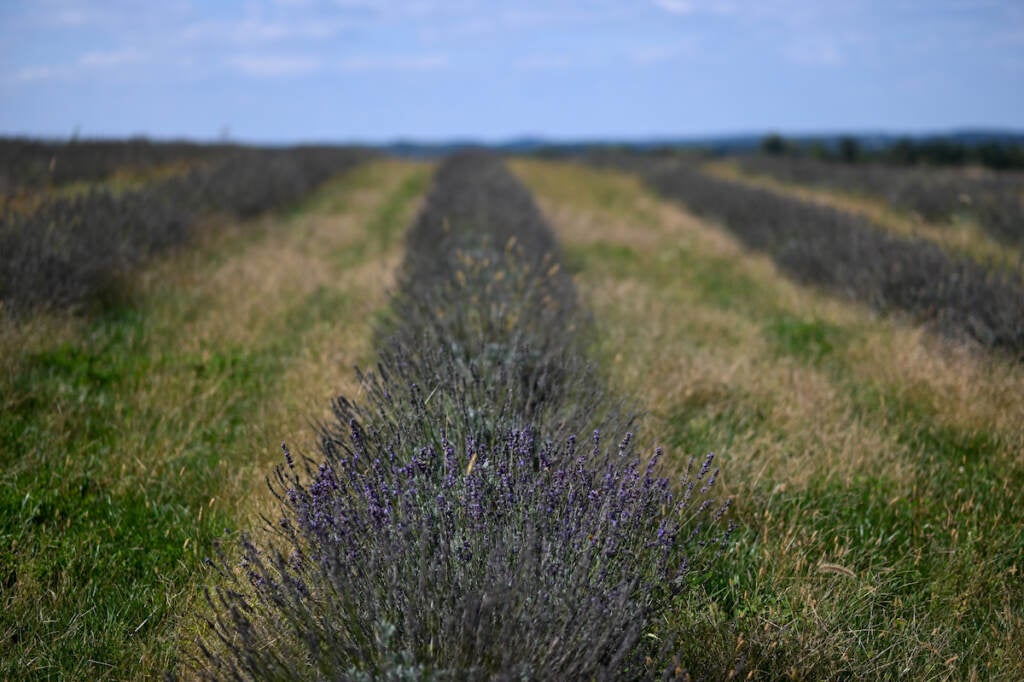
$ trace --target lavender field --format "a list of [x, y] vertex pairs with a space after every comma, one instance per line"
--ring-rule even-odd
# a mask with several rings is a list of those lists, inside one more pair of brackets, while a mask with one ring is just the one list
[[[0, 240], [0, 586], [0, 677], [16, 679], [1013, 679], [1024, 676], [1024, 459], [1024, 285], [1011, 260], [980, 257], [1017, 244], [1008, 214], [950, 239], [936, 222], [923, 227], [870, 192], [809, 194], [802, 176], [767, 184], [757, 163], [713, 164], [687, 156], [615, 152], [560, 160], [471, 149], [423, 162], [364, 148], [105, 145], [70, 158], [59, 177], [46, 167], [58, 150], [20, 143], [6, 148]], [[922, 170], [914, 187], [947, 182]]]

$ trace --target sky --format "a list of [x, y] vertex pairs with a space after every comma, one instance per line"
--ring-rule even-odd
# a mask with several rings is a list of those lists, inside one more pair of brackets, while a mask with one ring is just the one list
[[969, 127], [1024, 129], [1024, 0], [253, 0], [193, 2], [182, 0], [0, 0], [0, 134], [55, 138], [147, 136], [155, 138], [228, 139], [251, 142], [442, 140], [458, 138], [493, 142], [526, 136], [565, 140], [671, 138], [776, 131], [786, 134], [858, 131], [935, 132]]

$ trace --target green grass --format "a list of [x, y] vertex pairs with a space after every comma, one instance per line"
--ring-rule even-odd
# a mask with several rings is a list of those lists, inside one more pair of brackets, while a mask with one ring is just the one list
[[409, 205], [426, 192], [431, 178], [428, 173], [416, 173], [405, 178], [392, 195], [380, 205], [367, 227], [368, 231], [373, 235], [378, 248], [385, 248], [392, 242], [401, 237], [408, 226], [407, 222]]
[[347, 245], [343, 248], [335, 249], [332, 255], [336, 264], [343, 268], [354, 267], [364, 262], [370, 257], [383, 251], [399, 240], [405, 229], [409, 206], [426, 191], [430, 178], [429, 174], [417, 173], [405, 178], [390, 196], [378, 206], [368, 222], [366, 229], [371, 239]]
[[[331, 393], [289, 377], [321, 374], [320, 365], [330, 361], [331, 329], [340, 324], [350, 333], [369, 334], [365, 295], [338, 280], [350, 269], [395, 247], [398, 223], [406, 220], [430, 176], [427, 167], [373, 167], [331, 183], [303, 207], [176, 257], [154, 267], [168, 282], [151, 282], [88, 319], [55, 322], [57, 331], [15, 342], [0, 368], [0, 582], [3, 586], [3, 612], [0, 616], [0, 678], [128, 679], [158, 675], [174, 668], [187, 648], [189, 620], [195, 616], [202, 561], [219, 538], [252, 525], [250, 498], [258, 494], [274, 447], [286, 434], [265, 432], [283, 421], [304, 425], [313, 415], [301, 412], [310, 391], [325, 404]], [[224, 297], [204, 280], [265, 253], [280, 254], [267, 240], [295, 243], [295, 252], [314, 251], [309, 262], [289, 257], [276, 276], [294, 295], [254, 302], [254, 313], [222, 331], [220, 317], [258, 293], [241, 288]], [[341, 253], [315, 253], [319, 233], [307, 231], [306, 223], [349, 214], [358, 224], [351, 245], [361, 259], [346, 263]], [[323, 283], [308, 286], [310, 264], [321, 261], [331, 265], [319, 275]], [[20, 328], [6, 319], [7, 333], [17, 340]]]
[[[22, 651], [4, 659], [27, 670], [90, 677], [108, 668], [121, 671], [131, 669], [134, 641], [161, 637], [176, 593], [182, 592], [216, 538], [235, 524], [229, 512], [207, 508], [209, 498], [226, 485], [232, 471], [218, 464], [245, 439], [261, 404], [280, 381], [288, 359], [299, 352], [304, 333], [326, 315], [344, 319], [353, 306], [345, 296], [319, 289], [284, 314], [286, 334], [272, 329], [253, 347], [222, 347], [200, 356], [159, 347], [143, 312], [127, 311], [96, 320], [82, 341], [30, 356], [12, 386], [24, 400], [0, 419], [0, 440], [4, 454], [0, 509], [4, 551], [0, 573], [20, 589], [4, 614], [6, 642]], [[109, 465], [124, 444], [123, 428], [134, 428], [134, 438], [162, 443], [175, 435], [155, 432], [149, 440], [140, 429], [161, 427], [159, 410], [132, 412], [130, 394], [152, 373], [171, 370], [185, 375], [192, 392], [213, 391], [221, 410], [216, 414], [185, 412], [174, 425], [181, 438], [179, 453], [138, 451], [137, 458], [158, 460], [164, 475], [133, 480], [120, 477]], [[169, 657], [176, 644], [166, 641], [157, 645]]]
[[766, 338], [771, 342], [778, 353], [791, 356], [803, 361], [816, 362], [831, 354], [837, 345], [843, 343], [843, 334], [841, 328], [822, 320], [807, 320], [785, 315], [780, 315], [767, 323], [764, 329]]
[[[735, 651], [740, 636], [746, 641], [747, 667], [768, 678], [888, 678], [908, 675], [913, 679], [982, 677], [1012, 679], [1019, 665], [1019, 646], [1008, 633], [1020, 631], [1020, 606], [1024, 588], [1016, 577], [1024, 564], [1024, 520], [1014, 501], [1024, 479], [1023, 473], [981, 468], [966, 472], [928, 460], [912, 493], [904, 496], [884, 472], [849, 483], [817, 482], [802, 490], [789, 492], [765, 488], [747, 491], [739, 507], [745, 530], [732, 553], [722, 563], [719, 583], [708, 585], [707, 602], [687, 607], [711, 610], [715, 627], [705, 624], [690, 655], [712, 670]], [[780, 551], [801, 558], [797, 561], [780, 560]]]
[[[29, 356], [9, 387], [19, 402], [0, 418], [4, 474], [0, 484], [0, 525], [4, 550], [0, 563], [9, 587], [3, 617], [4, 650], [2, 675], [33, 673], [86, 678], [126, 668], [133, 642], [157, 637], [169, 610], [169, 598], [182, 589], [181, 580], [195, 568], [196, 555], [185, 551], [185, 539], [205, 548], [228, 522], [218, 510], [210, 510], [200, 522], [195, 516], [207, 499], [203, 491], [211, 490], [210, 462], [216, 458], [218, 425], [211, 425], [180, 459], [181, 477], [172, 486], [156, 480], [140, 486], [126, 486], [108, 464], [118, 445], [131, 390], [143, 381], [155, 362], [191, 364], [186, 358], [154, 357], [143, 314], [128, 310], [93, 321], [81, 340]], [[228, 422], [239, 420], [246, 409], [242, 400], [227, 412]]]

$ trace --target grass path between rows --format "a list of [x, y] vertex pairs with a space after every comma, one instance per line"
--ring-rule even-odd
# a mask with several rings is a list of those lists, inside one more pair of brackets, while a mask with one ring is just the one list
[[31, 676], [79, 679], [130, 679], [158, 675], [175, 666], [200, 601], [201, 563], [216, 539], [257, 524], [256, 515], [269, 496], [263, 479], [279, 460], [282, 440], [302, 446], [312, 435], [309, 422], [325, 413], [330, 396], [354, 392], [352, 365], [371, 362], [371, 322], [385, 300], [401, 250], [401, 236], [429, 182], [430, 168], [422, 164], [379, 160], [330, 182], [293, 211], [219, 229], [193, 247], [162, 259], [132, 279], [126, 304], [92, 319], [42, 316], [16, 323], [0, 319], [0, 584], [4, 601], [0, 624], [0, 678]]
[[727, 673], [738, 658], [763, 678], [1024, 679], [1024, 477], [1024, 367], [940, 340], [899, 318], [881, 318], [869, 309], [789, 282], [767, 257], [747, 252], [723, 230], [653, 196], [629, 175], [560, 163], [523, 160], [511, 165], [534, 193], [562, 241], [580, 289], [599, 322], [599, 352], [618, 384], [647, 401], [650, 427], [678, 463], [688, 455], [716, 451], [743, 531], [724, 563], [721, 580], [687, 606], [707, 613], [701, 630], [680, 645], [694, 660]]
[[967, 258], [983, 265], [1018, 272], [1022, 271], [1022, 255], [1019, 250], [1001, 243], [987, 234], [976, 221], [963, 219], [945, 223], [932, 223], [908, 212], [886, 206], [883, 200], [834, 189], [810, 187], [778, 180], [766, 175], [746, 172], [735, 162], [718, 161], [704, 164], [701, 170], [712, 176], [767, 190], [865, 217], [877, 226], [899, 236], [921, 239], [935, 243], [950, 256]]

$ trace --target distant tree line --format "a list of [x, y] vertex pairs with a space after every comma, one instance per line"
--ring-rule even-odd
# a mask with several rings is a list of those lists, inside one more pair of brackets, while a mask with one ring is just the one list
[[950, 166], [978, 165], [997, 170], [1024, 169], [1024, 144], [991, 140], [974, 143], [939, 137], [917, 140], [908, 137], [902, 138], [889, 145], [876, 149], [868, 148], [854, 136], [841, 136], [833, 142], [792, 140], [775, 133], [763, 137], [759, 150], [768, 155], [812, 158], [849, 163], [870, 161], [899, 165], [917, 165]]

